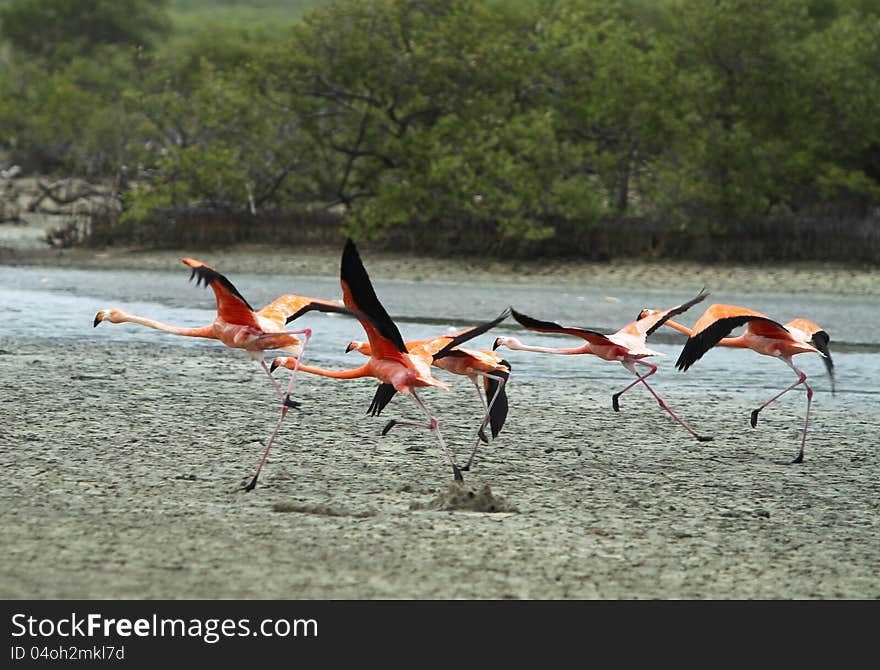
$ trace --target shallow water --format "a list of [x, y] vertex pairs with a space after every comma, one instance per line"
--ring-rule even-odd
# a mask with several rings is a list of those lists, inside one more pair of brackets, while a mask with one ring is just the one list
[[[104, 324], [96, 330], [91, 323], [98, 310], [113, 307], [184, 327], [210, 324], [215, 312], [212, 292], [187, 281], [187, 272], [123, 271], [57, 268], [0, 267], [0, 310], [4, 315], [0, 336], [24, 339], [50, 337], [108, 343], [113, 341], [180, 347], [219, 347], [217, 342], [175, 336], [130, 324]], [[397, 322], [404, 339], [419, 339], [494, 317], [508, 305], [536, 317], [611, 333], [634, 319], [642, 307], [668, 308], [693, 296], [680, 292], [609, 288], [608, 292], [559, 290], [542, 287], [379, 280], [374, 283], [380, 299]], [[836, 367], [836, 402], [857, 402], [856, 396], [880, 394], [880, 314], [876, 298], [866, 297], [759, 295], [740, 296], [728, 293], [712, 296], [706, 301], [746, 305], [785, 322], [802, 315], [824, 326], [832, 337], [831, 348]], [[666, 383], [701, 394], [708, 388], [747, 392], [759, 398], [795, 379], [785, 365], [745, 351], [717, 348], [686, 373], [674, 371], [674, 363], [685, 337], [666, 328], [651, 336], [649, 345], [665, 356], [653, 359], [661, 368], [654, 382], [659, 391]], [[505, 353], [516, 373], [588, 387], [592, 379], [629, 381], [629, 373], [620, 366], [585, 356], [554, 356], [509, 351]], [[335, 315], [311, 314], [288, 327], [312, 327], [314, 334], [307, 356], [313, 364], [336, 367], [358, 365], [357, 354], [344, 354], [347, 342], [365, 337], [357, 321]], [[245, 275], [229, 277], [256, 309], [285, 292], [336, 300], [341, 295], [336, 278]], [[548, 346], [572, 346], [572, 338], [524, 332], [512, 319], [471, 343], [474, 348], [488, 348], [498, 333], [516, 333], [526, 342]], [[814, 356], [800, 356], [795, 361], [809, 376], [817, 393], [831, 390], [822, 360]], [[678, 320], [692, 324], [703, 310], [700, 304]]]

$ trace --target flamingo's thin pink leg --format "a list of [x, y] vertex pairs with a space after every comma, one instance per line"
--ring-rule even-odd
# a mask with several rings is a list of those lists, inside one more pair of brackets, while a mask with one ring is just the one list
[[299, 355], [295, 360], [295, 365], [288, 384], [287, 393], [283, 394], [280, 388], [266, 365], [265, 360], [261, 358], [261, 363], [275, 386], [282, 400], [281, 414], [268, 441], [267, 446], [261, 458], [255, 474], [249, 484], [244, 487], [244, 491], [252, 491], [255, 487], [260, 473], [275, 439], [290, 407], [295, 407], [298, 403], [291, 400], [290, 395], [292, 390], [294, 378], [301, 359], [311, 335], [311, 330], [307, 328], [301, 331], [287, 331], [296, 334], [304, 334], [304, 341]]
[[408, 425], [428, 429], [433, 431], [448, 464], [452, 467], [455, 481], [463, 481], [461, 470], [456, 464], [449, 449], [446, 444], [439, 429], [439, 424], [436, 418], [432, 415], [424, 404], [418, 397], [414, 389], [410, 389], [410, 395], [428, 420], [428, 424], [405, 420], [389, 420], [384, 427], [381, 435], [385, 435], [390, 429], [396, 425]]
[[758, 413], [789, 391], [801, 384], [805, 385], [807, 398], [807, 405], [801, 447], [798, 455], [791, 463], [801, 463], [803, 459], [807, 431], [813, 391], [809, 384], [806, 381], [807, 377], [805, 373], [796, 367], [789, 357], [781, 357], [783, 361], [791, 367], [798, 376], [798, 380], [791, 384], [751, 413], [750, 421], [752, 428], [757, 427]]
[[[712, 440], [712, 436], [703, 436], [698, 434], [673, 412], [647, 382], [646, 378], [657, 372], [657, 366], [640, 360], [623, 360], [622, 364], [638, 378], [628, 385], [621, 391], [617, 393], [613, 396], [613, 404], [616, 411], [618, 408], [617, 401], [617, 397], [638, 383], [641, 382], [655, 398], [663, 409], [677, 422], [689, 432], [693, 437], [702, 442]], [[635, 368], [635, 364], [640, 364], [650, 368], [649, 372], [644, 375], [639, 375]]]
[[491, 410], [502, 390], [505, 382], [504, 378], [498, 375], [494, 375], [487, 373], [476, 373], [482, 376], [490, 378], [496, 381], [498, 385], [490, 402], [486, 403], [478, 383], [473, 381], [485, 409], [485, 415], [478, 431], [478, 438], [473, 448], [470, 456], [465, 466], [460, 467], [464, 471], [469, 471], [481, 441], [488, 442], [484, 432], [491, 418]]

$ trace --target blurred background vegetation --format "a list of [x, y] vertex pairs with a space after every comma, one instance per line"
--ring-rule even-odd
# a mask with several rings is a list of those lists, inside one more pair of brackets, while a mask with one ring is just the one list
[[113, 201], [78, 221], [66, 244], [168, 246], [256, 242], [295, 246], [336, 242], [341, 232], [383, 247], [446, 254], [574, 256], [593, 259], [638, 256], [723, 260], [827, 260], [880, 263], [880, 0], [104, 0], [0, 0], [0, 169], [18, 164], [23, 174], [80, 179]]

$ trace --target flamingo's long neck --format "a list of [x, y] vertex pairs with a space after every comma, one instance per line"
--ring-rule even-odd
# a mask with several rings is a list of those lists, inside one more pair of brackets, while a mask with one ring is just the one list
[[522, 342], [515, 338], [506, 338], [503, 345], [512, 350], [518, 350], [542, 353], [561, 354], [576, 354], [591, 353], [589, 342], [578, 347], [568, 348], [554, 348], [523, 344]]
[[195, 328], [191, 327], [182, 327], [174, 326], [150, 319], [133, 315], [125, 314], [113, 320], [116, 322], [127, 322], [134, 323], [158, 330], [182, 336], [197, 337], [216, 339], [212, 326], [207, 326]]
[[693, 334], [694, 330], [671, 320], [666, 320], [663, 325], [670, 327], [677, 331], [689, 336]]
[[367, 365], [354, 369], [337, 371], [320, 368], [301, 363], [298, 367], [298, 370], [304, 372], [316, 375], [338, 379], [352, 379], [373, 376], [368, 369]]
[[717, 346], [733, 347], [742, 348], [751, 348], [747, 342], [744, 334], [734, 337], [727, 337], [720, 340], [716, 345]]

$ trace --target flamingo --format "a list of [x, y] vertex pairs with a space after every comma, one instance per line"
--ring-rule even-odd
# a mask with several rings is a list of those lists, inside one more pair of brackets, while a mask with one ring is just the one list
[[[255, 360], [259, 362], [271, 381], [282, 404], [281, 415], [270, 437], [255, 474], [244, 490], [251, 491], [255, 487], [266, 458], [289, 408], [299, 404], [291, 398], [295, 372], [291, 377], [285, 394], [280, 387], [266, 364], [263, 351], [277, 349], [295, 353], [299, 361], [311, 336], [311, 329], [284, 331], [287, 317], [311, 302], [330, 302], [289, 294], [283, 295], [256, 312], [228, 279], [209, 265], [191, 258], [182, 258], [182, 262], [192, 269], [190, 280], [196, 277], [196, 284], [212, 288], [216, 298], [217, 314], [212, 324], [200, 327], [182, 327], [170, 325], [151, 319], [129, 314], [120, 309], [112, 308], [99, 311], [93, 321], [94, 328], [104, 321], [112, 323], [133, 323], [181, 336], [214, 339], [231, 348], [243, 349]], [[302, 342], [296, 335], [303, 335]]]
[[[463, 476], [440, 432], [438, 420], [433, 416], [416, 392], [416, 388], [429, 386], [448, 390], [449, 384], [432, 376], [430, 369], [432, 358], [422, 351], [409, 352], [397, 327], [379, 300], [353, 240], [348, 239], [343, 250], [340, 273], [344, 304], [360, 321], [368, 337], [371, 355], [365, 364], [355, 369], [336, 371], [297, 363], [288, 357], [278, 357], [273, 361], [272, 370], [279, 366], [298, 368], [302, 372], [338, 379], [376, 378], [381, 382], [367, 412], [377, 416], [396, 392], [411, 397], [428, 422], [395, 421], [400, 424], [421, 427], [432, 431], [456, 481], [463, 481]], [[452, 339], [433, 356], [442, 358], [458, 345], [481, 334], [508, 316], [506, 310], [496, 320], [466, 330]], [[338, 306], [312, 302], [287, 319], [289, 323], [308, 311], [343, 312]], [[392, 427], [386, 424], [383, 435]]]
[[[646, 339], [671, 317], [682, 313], [709, 295], [704, 289], [696, 297], [678, 306], [662, 311], [649, 314], [641, 313], [638, 319], [610, 335], [574, 326], [564, 326], [548, 321], [541, 321], [511, 309], [511, 313], [518, 322], [528, 329], [540, 332], [565, 334], [582, 338], [586, 341], [582, 346], [569, 348], [555, 348], [525, 345], [515, 337], [498, 337], [494, 344], [494, 350], [503, 345], [510, 349], [557, 354], [594, 354], [605, 360], [619, 362], [637, 378], [611, 397], [614, 411], [619, 411], [619, 397], [638, 383], [642, 383], [655, 398], [663, 409], [698, 441], [711, 441], [712, 437], [698, 434], [674, 413], [645, 380], [657, 372], [657, 366], [641, 359], [661, 354], [645, 347]], [[638, 373], [636, 365], [646, 366], [648, 370], [643, 376]]]
[[[453, 339], [470, 331], [469, 328], [455, 333], [442, 335], [428, 339], [406, 342], [405, 345], [409, 353], [423, 352], [424, 356], [431, 358], [431, 364], [453, 374], [467, 377], [476, 389], [485, 413], [477, 433], [478, 438], [467, 463], [459, 469], [469, 471], [480, 442], [488, 443], [484, 428], [489, 425], [493, 439], [497, 437], [504, 425], [509, 409], [509, 405], [505, 387], [509, 379], [511, 364], [493, 351], [468, 349], [459, 347], [450, 350], [446, 347]], [[346, 347], [346, 353], [355, 350], [368, 356], [372, 353], [369, 342], [353, 341]], [[387, 433], [397, 421], [392, 419], [384, 428], [383, 434]], [[437, 353], [445, 349], [447, 354], [438, 358]], [[483, 390], [479, 387], [481, 378], [483, 383]]]
[[[805, 373], [794, 365], [792, 358], [798, 354], [810, 352], [822, 356], [834, 391], [833, 361], [828, 346], [830, 338], [827, 332], [816, 324], [804, 318], [797, 318], [784, 325], [772, 320], [760, 312], [733, 305], [714, 304], [708, 307], [692, 330], [667, 319], [665, 325], [690, 335], [676, 363], [677, 370], [686, 371], [710, 349], [715, 346], [747, 348], [763, 355], [779, 358], [795, 371], [798, 379], [762, 405], [751, 412], [750, 421], [752, 427], [756, 428], [759, 413], [784, 394], [801, 384], [805, 386], [807, 402], [803, 432], [799, 453], [792, 463], [802, 463], [803, 460], [813, 392]], [[743, 325], [747, 327], [743, 334], [735, 337], [727, 337], [732, 330]]]

